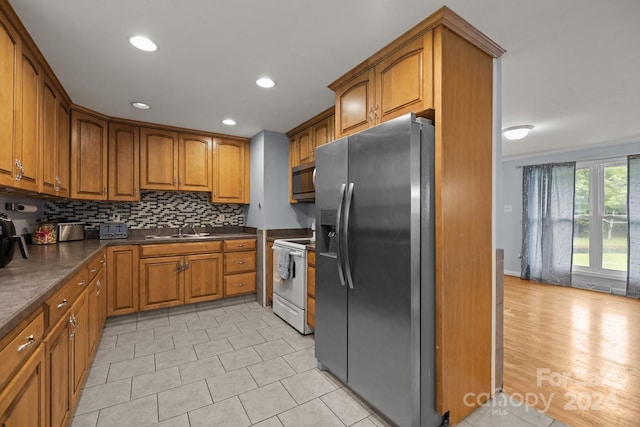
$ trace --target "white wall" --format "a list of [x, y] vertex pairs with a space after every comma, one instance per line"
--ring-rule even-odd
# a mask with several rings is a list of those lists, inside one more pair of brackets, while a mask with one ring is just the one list
[[[501, 217], [498, 217], [498, 226], [502, 228], [502, 236], [504, 251], [505, 272], [520, 275], [520, 260], [517, 256], [521, 253], [522, 235], [522, 169], [517, 166], [570, 161], [583, 161], [627, 156], [631, 154], [640, 154], [640, 141], [615, 145], [604, 144], [580, 150], [542, 154], [529, 157], [513, 159], [504, 159], [503, 166], [503, 205], [512, 207], [512, 213], [501, 212]], [[519, 143], [526, 143], [525, 140]]]
[[[13, 220], [15, 225], [17, 234], [21, 235], [24, 234], [31, 233], [33, 224], [35, 224], [36, 220], [43, 218], [44, 215], [43, 210], [43, 203], [41, 200], [33, 199], [29, 199], [21, 197], [9, 197], [4, 195], [0, 195], [0, 211]], [[38, 211], [34, 213], [25, 213], [12, 211], [8, 211], [5, 209], [6, 203], [20, 203], [24, 204], [35, 205], [38, 207]]]
[[265, 229], [309, 228], [315, 214], [315, 204], [289, 204], [289, 140], [285, 134], [264, 130], [252, 138], [251, 145], [251, 203], [248, 210], [247, 226]]

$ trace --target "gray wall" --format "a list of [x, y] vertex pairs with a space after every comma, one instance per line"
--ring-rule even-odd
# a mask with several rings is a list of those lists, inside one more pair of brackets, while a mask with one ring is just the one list
[[315, 204], [289, 204], [289, 141], [285, 134], [264, 130], [252, 138], [251, 145], [251, 203], [248, 210], [247, 226], [265, 229], [309, 228], [315, 214]]
[[[511, 273], [520, 274], [520, 261], [518, 256], [521, 251], [522, 233], [521, 227], [522, 211], [522, 169], [516, 166], [569, 161], [584, 161], [620, 157], [640, 153], [640, 139], [639, 141], [625, 144], [611, 145], [604, 144], [580, 150], [545, 154], [517, 159], [505, 159], [503, 163], [503, 208], [498, 219], [498, 226], [502, 228], [502, 236], [504, 251], [504, 267], [507, 274]], [[504, 212], [504, 207], [511, 206], [512, 212], [508, 213]]]

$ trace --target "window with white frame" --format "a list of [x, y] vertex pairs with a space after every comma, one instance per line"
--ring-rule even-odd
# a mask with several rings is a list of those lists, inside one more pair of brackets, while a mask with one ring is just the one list
[[578, 163], [576, 167], [574, 218], [573, 272], [621, 276], [626, 275], [627, 265], [628, 224], [627, 219], [627, 158]]

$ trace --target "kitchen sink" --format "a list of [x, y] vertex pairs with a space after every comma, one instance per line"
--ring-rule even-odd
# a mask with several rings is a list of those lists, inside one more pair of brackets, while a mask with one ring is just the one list
[[210, 238], [214, 237], [209, 234], [211, 233], [199, 233], [195, 234], [183, 234], [161, 235], [146, 235], [144, 240], [161, 240], [182, 239], [201, 239]]

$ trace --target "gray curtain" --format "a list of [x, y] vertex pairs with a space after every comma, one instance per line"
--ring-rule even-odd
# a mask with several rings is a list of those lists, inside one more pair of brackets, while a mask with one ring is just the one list
[[523, 238], [521, 268], [521, 277], [525, 279], [566, 286], [571, 286], [571, 278], [573, 243], [573, 229], [575, 178], [575, 162], [568, 163], [525, 166], [523, 170]]
[[628, 250], [628, 257], [627, 296], [636, 298], [640, 298], [640, 155], [628, 156]]

